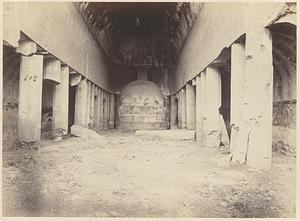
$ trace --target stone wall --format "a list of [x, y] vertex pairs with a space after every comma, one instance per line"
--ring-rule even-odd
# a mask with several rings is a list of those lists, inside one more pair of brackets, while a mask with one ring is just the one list
[[17, 47], [17, 43], [20, 37], [20, 32], [22, 32], [44, 49], [66, 64], [71, 68], [99, 86], [104, 89], [110, 91], [110, 86], [108, 80], [108, 67], [109, 63], [102, 49], [99, 47], [82, 18], [76, 6], [71, 2], [11, 2], [6, 2], [4, 5], [4, 41], [12, 46]]
[[295, 129], [296, 127], [296, 100], [286, 100], [288, 101], [274, 102], [273, 105], [273, 126], [287, 127], [288, 128]]
[[18, 122], [18, 103], [19, 81], [19, 56], [10, 48], [4, 46], [3, 51], [4, 58], [3, 61], [3, 93], [2, 104], [3, 116], [2, 114], [3, 120], [3, 150], [5, 151], [14, 149], [18, 144], [17, 128]]
[[273, 142], [276, 142], [281, 141], [285, 143], [294, 147], [296, 147], [296, 100], [286, 100], [288, 101], [274, 102], [273, 105]]

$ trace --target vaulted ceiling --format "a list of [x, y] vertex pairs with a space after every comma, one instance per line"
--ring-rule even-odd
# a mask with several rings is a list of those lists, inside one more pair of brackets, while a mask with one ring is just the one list
[[163, 3], [159, 2], [122, 2], [81, 2], [76, 4], [86, 23], [95, 37], [98, 43], [112, 62], [121, 65], [136, 65], [145, 64], [157, 67], [169, 67], [174, 64], [181, 48], [201, 8], [201, 3], [175, 2], [167, 2]]

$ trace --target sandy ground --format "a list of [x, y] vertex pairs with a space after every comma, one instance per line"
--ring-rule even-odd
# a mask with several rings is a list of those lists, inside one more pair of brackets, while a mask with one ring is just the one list
[[296, 158], [273, 153], [273, 167], [271, 171], [263, 172], [251, 169], [243, 165], [231, 165], [226, 161], [228, 157], [225, 152], [216, 148], [204, 148], [191, 141], [173, 141], [156, 138], [139, 137], [131, 133], [112, 131], [106, 131], [101, 140], [86, 140], [75, 137], [70, 137], [63, 141], [46, 143], [37, 151], [19, 150], [15, 152], [4, 152], [3, 159], [3, 216], [73, 216], [106, 217], [295, 217], [295, 199], [296, 189], [295, 184]]

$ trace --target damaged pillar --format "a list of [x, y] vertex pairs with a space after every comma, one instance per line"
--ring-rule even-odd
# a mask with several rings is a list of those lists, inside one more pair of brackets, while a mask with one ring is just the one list
[[231, 47], [231, 109], [230, 118], [231, 132], [230, 151], [233, 156], [232, 161], [235, 162], [245, 163], [246, 157], [246, 150], [247, 146], [246, 141], [241, 138], [246, 136], [242, 134], [244, 132], [245, 128], [242, 121], [241, 114], [244, 96], [244, 88], [245, 66], [246, 61], [245, 52], [245, 47], [243, 43], [236, 42]]
[[75, 117], [74, 121], [76, 125], [79, 125], [83, 127], [86, 127], [86, 123], [87, 107], [88, 84], [86, 79], [82, 79], [79, 84], [78, 84], [76, 89], [75, 106]]
[[206, 68], [206, 78], [205, 82], [206, 86], [206, 91], [205, 93], [206, 97], [205, 101], [206, 105], [206, 112], [205, 110], [206, 116], [205, 139], [207, 148], [208, 147], [217, 147], [220, 145], [221, 137], [221, 131], [220, 122], [219, 109], [221, 105], [221, 76], [217, 68], [211, 66]]
[[110, 97], [110, 114], [109, 123], [109, 127], [110, 129], [114, 129], [115, 128], [114, 121], [115, 105], [115, 94], [111, 94]]
[[273, 68], [272, 45], [272, 37], [269, 30], [264, 28], [257, 30], [253, 29], [246, 33], [246, 49], [245, 82], [244, 86], [245, 92], [245, 100], [243, 103], [242, 111], [243, 117], [242, 121], [246, 122], [246, 133], [243, 134], [245, 137], [247, 149], [246, 162], [249, 166], [261, 169], [271, 169], [272, 145], [272, 112], [273, 90]]
[[60, 83], [54, 86], [53, 97], [53, 126], [52, 124], [53, 131], [60, 130], [62, 130], [62, 134], [67, 134], [68, 130], [68, 116], [69, 94], [69, 67], [67, 66], [63, 66], [57, 69], [60, 71]]
[[196, 95], [194, 87], [191, 84], [187, 83], [186, 86], [186, 121], [187, 129], [191, 129], [189, 130], [195, 129], [196, 119]]
[[204, 78], [204, 74], [203, 72], [201, 73], [196, 78], [196, 140], [202, 144], [202, 145], [205, 144], [204, 127], [204, 118], [203, 113], [205, 105], [205, 104], [203, 101], [205, 90], [203, 90], [205, 85], [203, 83], [205, 82], [200, 80]]
[[[28, 56], [21, 56], [20, 67], [19, 89], [18, 124], [18, 133], [20, 142], [31, 143], [37, 143], [40, 141], [41, 133], [41, 122], [42, 100], [42, 93], [43, 71], [43, 55], [37, 55], [33, 54]], [[28, 43], [35, 46], [35, 50], [31, 51], [34, 53], [36, 52], [36, 44], [32, 42]]]

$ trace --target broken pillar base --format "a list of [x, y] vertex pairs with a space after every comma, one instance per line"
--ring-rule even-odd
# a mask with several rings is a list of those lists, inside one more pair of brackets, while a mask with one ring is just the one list
[[144, 136], [157, 138], [171, 140], [183, 141], [184, 140], [195, 140], [195, 130], [175, 129], [177, 130], [138, 130], [134, 133], [139, 136]]
[[71, 134], [77, 137], [83, 138], [86, 139], [100, 139], [103, 137], [100, 135], [95, 131], [82, 127], [78, 125], [73, 125], [71, 128]]
[[207, 133], [205, 137], [206, 147], [219, 147], [221, 143], [221, 137], [222, 133], [220, 129], [210, 129], [212, 130], [207, 130]]
[[230, 162], [232, 163], [245, 164], [246, 160], [246, 157], [244, 153], [240, 153], [236, 152], [231, 154], [233, 155], [232, 156]]

